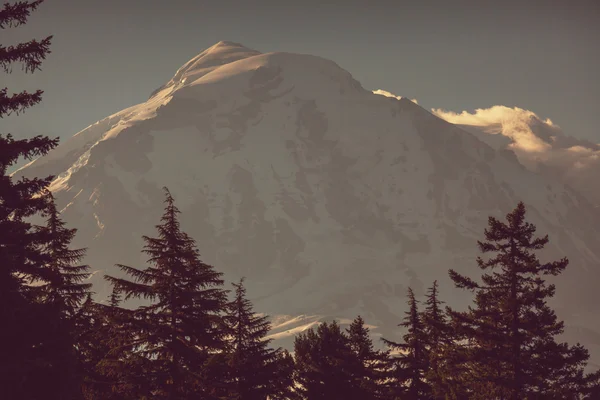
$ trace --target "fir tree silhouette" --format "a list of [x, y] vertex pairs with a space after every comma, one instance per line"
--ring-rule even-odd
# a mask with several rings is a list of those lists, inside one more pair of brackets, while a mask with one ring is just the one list
[[427, 346], [427, 339], [424, 326], [418, 308], [418, 302], [415, 297], [413, 290], [409, 287], [408, 292], [408, 302], [409, 308], [403, 321], [398, 325], [408, 329], [408, 331], [403, 337], [403, 342], [399, 343], [385, 339], [382, 340], [392, 349], [399, 351], [398, 355], [394, 357], [395, 367], [394, 379], [395, 381], [394, 389], [392, 392], [393, 398], [410, 399], [428, 399], [430, 395], [431, 389], [429, 385], [425, 380], [425, 375], [428, 369], [429, 356]]
[[438, 284], [435, 280], [432, 285], [428, 290], [425, 303], [425, 309], [421, 313], [421, 320], [423, 324], [423, 329], [426, 339], [426, 344], [428, 355], [428, 368], [425, 374], [426, 381], [432, 388], [431, 399], [444, 399], [445, 395], [442, 386], [442, 375], [444, 352], [445, 348], [452, 343], [450, 336], [450, 329], [447, 323], [445, 312], [442, 306], [445, 303], [439, 299]]
[[475, 295], [475, 305], [465, 312], [449, 311], [468, 342], [467, 348], [470, 374], [467, 380], [472, 389], [474, 398], [501, 398], [515, 400], [539, 398], [550, 399], [559, 398], [566, 399], [577, 398], [584, 393], [592, 376], [585, 376], [583, 369], [589, 357], [587, 350], [580, 345], [571, 346], [556, 341], [556, 336], [563, 332], [564, 325], [547, 304], [547, 299], [555, 294], [555, 285], [545, 283], [544, 276], [558, 276], [567, 266], [568, 262], [566, 258], [553, 262], [541, 263], [535, 253], [543, 248], [549, 242], [548, 236], [535, 237], [536, 227], [525, 220], [526, 209], [522, 202], [506, 217], [506, 223], [490, 216], [485, 235], [485, 241], [478, 242], [481, 252], [495, 254], [486, 260], [479, 257], [477, 261], [481, 270], [491, 270], [482, 276], [481, 284], [450, 269], [450, 276], [457, 287], [473, 291]]
[[142, 298], [150, 300], [152, 304], [138, 307], [133, 314], [131, 325], [134, 348], [130, 355], [132, 370], [143, 370], [149, 391], [145, 395], [154, 399], [215, 398], [223, 389], [210, 369], [218, 367], [211, 362], [228, 349], [227, 329], [223, 315], [227, 306], [227, 291], [223, 289], [222, 274], [215, 271], [214, 267], [202, 262], [194, 240], [181, 230], [178, 218], [179, 211], [169, 191], [165, 188], [165, 211], [157, 228], [159, 237], [142, 237], [145, 242], [144, 253], [149, 255], [149, 267], [142, 269], [121, 265], [117, 266], [134, 280], [105, 276], [124, 296], [125, 301], [131, 298]]
[[45, 332], [46, 338], [43, 349], [54, 360], [58, 360], [53, 363], [55, 373], [45, 375], [45, 379], [48, 383], [60, 381], [63, 377], [68, 377], [63, 392], [71, 392], [70, 398], [79, 398], [81, 394], [81, 383], [83, 379], [78, 351], [78, 340], [82, 326], [82, 321], [78, 321], [80, 309], [85, 299], [90, 295], [91, 284], [83, 282], [89, 277], [89, 266], [80, 263], [85, 254], [86, 249], [71, 249], [71, 242], [75, 237], [77, 230], [66, 228], [66, 224], [61, 220], [52, 194], [48, 192], [44, 197], [48, 201], [47, 208], [42, 214], [48, 218], [45, 226], [36, 227], [37, 232], [44, 238], [43, 252], [48, 258], [48, 262], [41, 267], [48, 271], [44, 275], [46, 280], [36, 285], [31, 287], [30, 293], [36, 295], [36, 302], [43, 305], [46, 313], [50, 318]]
[[80, 263], [86, 253], [86, 249], [71, 249], [70, 245], [76, 234], [77, 229], [68, 229], [60, 217], [52, 194], [48, 193], [44, 196], [48, 202], [46, 209], [42, 214], [47, 217], [47, 225], [36, 229], [41, 235], [46, 237], [43, 248], [50, 261], [43, 267], [49, 270], [47, 276], [51, 278], [35, 287], [41, 302], [51, 304], [67, 317], [73, 317], [90, 292], [92, 284], [88, 283], [83, 283], [90, 275], [88, 266]]
[[132, 311], [120, 307], [121, 295], [114, 286], [107, 304], [95, 303], [89, 295], [80, 311], [80, 318], [83, 322], [79, 342], [81, 350], [85, 375], [83, 385], [83, 391], [85, 399], [92, 400], [100, 399], [113, 400], [131, 400], [144, 398], [144, 394], [150, 391], [144, 376], [144, 360], [134, 352], [135, 347], [131, 325], [134, 318]]
[[367, 398], [361, 386], [361, 367], [360, 362], [350, 346], [349, 340], [336, 321], [329, 323], [325, 322], [320, 324], [316, 330], [312, 328], [306, 332], [298, 335], [295, 339], [294, 349], [296, 365], [295, 378], [298, 385], [297, 392], [303, 399], [317, 400], [338, 399], [358, 400]]
[[266, 338], [271, 328], [268, 317], [255, 314], [251, 303], [246, 296], [246, 290], [243, 279], [238, 283], [233, 285], [235, 289], [235, 297], [229, 307], [229, 319], [232, 338], [231, 349], [227, 357], [228, 361], [229, 376], [228, 399], [235, 400], [262, 400], [268, 398], [285, 397], [287, 392], [293, 369], [288, 367], [286, 371], [286, 359], [281, 349], [273, 349], [268, 347], [272, 340]]
[[360, 385], [365, 396], [365, 400], [374, 399], [387, 399], [389, 388], [387, 383], [391, 376], [392, 366], [389, 354], [389, 351], [376, 350], [370, 336], [370, 332], [361, 316], [357, 316], [346, 330], [349, 340], [350, 347], [358, 359], [360, 363], [361, 368], [359, 372]]
[[[30, 160], [45, 154], [58, 145], [58, 140], [42, 136], [17, 140], [10, 134], [0, 135], [0, 338], [0, 384], [2, 396], [15, 400], [24, 399], [31, 400], [53, 398], [77, 398], [77, 385], [73, 382], [70, 334], [66, 335], [61, 319], [61, 314], [40, 299], [36, 285], [47, 283], [57, 276], [47, 267], [53, 260], [44, 250], [48, 237], [33, 226], [29, 218], [47, 210], [48, 202], [44, 195], [53, 177], [14, 180], [7, 171], [22, 158]], [[0, 45], [0, 67], [9, 74], [15, 64], [20, 64], [25, 72], [32, 73], [40, 69], [42, 62], [50, 51], [51, 37], [8, 46]], [[13, 93], [9, 95], [8, 88], [0, 88], [0, 119], [13, 113], [19, 114], [40, 102], [43, 91]], [[0, 30], [25, 24], [31, 14], [43, 1], [39, 0], [34, 2], [21, 1], [14, 3], [5, 3], [0, 10]], [[69, 355], [51, 348], [59, 342]]]

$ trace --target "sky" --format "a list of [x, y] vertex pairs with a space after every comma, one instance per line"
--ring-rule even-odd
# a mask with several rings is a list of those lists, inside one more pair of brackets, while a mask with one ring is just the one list
[[9, 91], [44, 89], [43, 102], [21, 116], [4, 118], [0, 123], [0, 132], [22, 137], [42, 134], [65, 139], [106, 116], [146, 100], [152, 91], [170, 79], [177, 69], [188, 60], [220, 40], [234, 41], [262, 52], [283, 51], [318, 55], [334, 61], [347, 70], [367, 89], [380, 89], [417, 100], [420, 106], [458, 112], [501, 105], [531, 110], [542, 118], [549, 118], [570, 135], [600, 144], [600, 77], [600, 2], [583, 0], [573, 1], [416, 1], [333, 1], [131, 0], [46, 0], [25, 26], [0, 31], [0, 43], [7, 45], [53, 34], [52, 52], [43, 65], [43, 70], [31, 75], [16, 70], [10, 75], [0, 74], [0, 87], [8, 86]]

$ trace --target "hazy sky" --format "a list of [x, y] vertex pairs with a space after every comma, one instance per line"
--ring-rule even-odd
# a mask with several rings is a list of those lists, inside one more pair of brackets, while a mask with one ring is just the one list
[[331, 1], [131, 0], [47, 0], [24, 27], [0, 31], [0, 42], [6, 45], [53, 33], [52, 53], [36, 75], [25, 75], [17, 71], [11, 75], [0, 75], [0, 87], [8, 86], [11, 91], [45, 89], [44, 102], [19, 117], [4, 118], [0, 123], [0, 131], [21, 137], [36, 134], [67, 137], [108, 115], [147, 99], [151, 92], [169, 79], [181, 65], [204, 49], [221, 40], [238, 42], [262, 52], [281, 51], [308, 53], [331, 59], [347, 70], [368, 89], [383, 89], [406, 97], [415, 98], [427, 109], [434, 107], [457, 111], [485, 108], [498, 104], [529, 109], [561, 126], [567, 134], [600, 142], [600, 76], [600, 1], [534, 1], [530, 0], [514, 1]]

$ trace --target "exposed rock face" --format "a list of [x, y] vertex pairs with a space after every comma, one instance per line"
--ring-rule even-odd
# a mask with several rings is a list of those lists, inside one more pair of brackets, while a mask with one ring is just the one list
[[204, 260], [224, 271], [229, 282], [245, 275], [257, 309], [275, 315], [313, 315], [352, 318], [358, 313], [384, 333], [395, 328], [404, 309], [405, 290], [409, 285], [420, 295], [435, 278], [441, 281], [443, 297], [451, 304], [460, 305], [471, 297], [452, 288], [447, 277], [448, 268], [479, 275], [474, 259], [477, 254], [476, 240], [481, 238], [489, 215], [502, 217], [522, 199], [528, 207], [530, 219], [552, 239], [547, 257], [569, 256], [573, 264], [559, 280], [557, 302], [562, 318], [574, 318], [574, 312], [600, 312], [595, 291], [600, 277], [600, 228], [598, 211], [570, 188], [524, 169], [511, 152], [491, 148], [470, 133], [440, 119], [406, 99], [385, 98], [364, 89], [351, 75], [331, 61], [312, 56], [283, 53], [262, 54], [234, 43], [220, 42], [185, 64], [169, 82], [154, 92], [148, 101], [101, 120], [63, 143], [59, 148], [18, 171], [16, 176], [57, 175], [52, 187], [68, 224], [79, 229], [78, 244], [90, 247], [88, 261], [99, 273], [93, 278], [100, 298], [108, 294], [100, 275], [118, 263], [140, 265], [146, 260], [141, 253], [141, 235], [152, 235], [163, 208], [161, 186], [169, 187], [183, 213], [183, 228], [196, 238]]

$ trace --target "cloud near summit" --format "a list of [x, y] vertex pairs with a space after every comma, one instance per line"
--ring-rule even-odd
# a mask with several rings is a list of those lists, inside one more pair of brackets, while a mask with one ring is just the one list
[[[459, 114], [441, 109], [432, 109], [433, 114], [453, 124], [477, 127], [481, 127], [487, 134], [502, 134], [511, 140], [509, 147], [516, 151], [534, 153], [546, 152], [552, 148], [552, 142], [556, 136], [563, 135], [559, 127], [553, 124], [549, 118], [543, 121], [533, 112], [516, 107], [512, 108], [497, 105], [487, 109], [476, 109], [474, 113], [464, 111]], [[535, 127], [540, 134], [543, 129], [543, 135], [539, 135], [534, 132]]]
[[463, 111], [459, 113], [438, 109], [431, 109], [432, 113], [449, 122], [458, 125], [477, 136], [483, 141], [496, 148], [506, 148], [512, 150], [523, 165], [529, 169], [549, 175], [571, 185], [585, 195], [595, 204], [600, 204], [600, 188], [593, 184], [595, 176], [600, 175], [600, 145], [565, 134], [563, 130], [549, 119], [542, 119], [534, 112], [516, 107], [511, 108], [505, 106], [497, 105], [486, 109], [477, 109], [473, 112]]
[[[441, 109], [431, 109], [432, 113], [441, 118], [466, 130], [496, 149], [510, 149], [515, 153], [520, 163], [531, 170], [551, 176], [571, 185], [596, 204], [600, 204], [600, 189], [595, 177], [600, 176], [600, 145], [568, 135], [548, 118], [544, 119], [531, 111], [516, 107], [498, 105], [484, 109], [477, 109], [472, 112], [464, 111], [458, 113]], [[384, 90], [378, 90], [373, 92], [389, 97], [402, 98]]]

